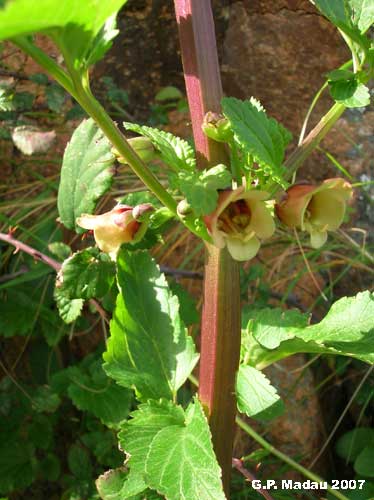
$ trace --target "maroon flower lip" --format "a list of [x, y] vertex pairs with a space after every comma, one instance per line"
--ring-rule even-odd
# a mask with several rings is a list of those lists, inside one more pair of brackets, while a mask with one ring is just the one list
[[257, 253], [260, 247], [261, 240], [271, 237], [275, 230], [275, 226], [273, 218], [265, 202], [268, 197], [268, 193], [262, 191], [252, 190], [247, 190], [242, 186], [234, 190], [225, 190], [220, 193], [216, 210], [204, 218], [205, 223], [213, 241], [213, 244], [219, 248], [227, 247], [231, 255], [235, 260], [244, 261], [253, 258]]
[[296, 184], [292, 186], [287, 190], [285, 195], [275, 206], [275, 211], [279, 219], [287, 226], [293, 228], [298, 228], [309, 233], [311, 246], [314, 248], [319, 248], [327, 241], [328, 231], [336, 231], [343, 222], [347, 203], [352, 195], [352, 187], [346, 180], [339, 178], [332, 178], [324, 181], [318, 186], [310, 184]]

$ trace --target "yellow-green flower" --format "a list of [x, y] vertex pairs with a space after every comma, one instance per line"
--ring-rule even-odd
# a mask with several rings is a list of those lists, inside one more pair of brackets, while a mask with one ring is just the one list
[[208, 231], [212, 238], [213, 244], [219, 248], [223, 248], [227, 245], [228, 250], [234, 260], [243, 261], [251, 259], [258, 253], [262, 239], [268, 238], [272, 236], [275, 230], [275, 226], [273, 218], [264, 201], [269, 197], [267, 192], [253, 190], [245, 191], [245, 188], [242, 186], [235, 190], [228, 190], [220, 192], [216, 210], [211, 214], [204, 217]]
[[352, 195], [352, 187], [346, 180], [339, 178], [332, 178], [324, 181], [318, 186], [307, 184], [297, 184], [290, 187], [281, 201], [275, 207], [276, 212], [280, 220], [288, 226], [294, 228], [298, 228], [309, 233], [311, 246], [314, 248], [320, 248], [327, 240], [328, 232], [337, 230], [343, 222], [347, 203]]
[[114, 260], [120, 247], [124, 243], [132, 242], [133, 243], [139, 241], [144, 234], [147, 228], [147, 223], [145, 215], [154, 210], [151, 204], [142, 204], [135, 207], [119, 204], [111, 210], [100, 215], [94, 215], [84, 214], [76, 219], [77, 224], [84, 229], [93, 230], [94, 235], [97, 245], [102, 251], [110, 254]]

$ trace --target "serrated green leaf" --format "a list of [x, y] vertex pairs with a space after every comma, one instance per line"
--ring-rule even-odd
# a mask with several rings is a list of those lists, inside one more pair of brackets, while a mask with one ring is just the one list
[[66, 259], [70, 256], [71, 252], [71, 248], [66, 244], [62, 242], [53, 242], [49, 244], [48, 245], [48, 250], [60, 260], [62, 261]]
[[196, 300], [192, 296], [179, 282], [174, 281], [170, 283], [170, 288], [173, 294], [175, 294], [178, 298], [180, 306], [180, 315], [183, 322], [187, 326], [198, 323], [199, 319], [199, 315], [197, 311], [196, 304]]
[[354, 468], [356, 472], [362, 476], [374, 478], [374, 469], [373, 465], [374, 461], [374, 443], [373, 445], [369, 445], [364, 448], [357, 457], [354, 464]]
[[56, 455], [52, 453], [50, 453], [40, 461], [40, 472], [44, 480], [51, 482], [56, 482], [60, 476], [61, 470], [60, 462]]
[[341, 29], [348, 28], [352, 29], [357, 28], [358, 32], [363, 33], [374, 23], [374, 6], [372, 0], [313, 0], [313, 2], [324, 15], [334, 24]]
[[124, 500], [124, 498], [121, 494], [121, 488], [128, 474], [127, 470], [124, 468], [120, 468], [108, 471], [99, 477], [96, 481], [96, 486], [100, 496], [101, 500]]
[[80, 315], [83, 307], [84, 301], [83, 299], [70, 299], [66, 297], [63, 293], [60, 293], [58, 288], [55, 288], [54, 295], [55, 300], [58, 308], [59, 314], [65, 323], [69, 324], [75, 321]]
[[114, 162], [114, 157], [111, 151], [111, 145], [92, 119], [83, 121], [75, 131], [64, 153], [58, 197], [58, 209], [61, 222], [69, 229], [76, 229], [78, 233], [83, 231], [75, 223], [77, 217], [84, 213], [93, 214], [97, 200], [110, 188], [113, 172], [111, 168]]
[[142, 492], [148, 487], [145, 481], [145, 462], [152, 441], [156, 434], [162, 429], [168, 426], [183, 425], [184, 419], [184, 413], [182, 408], [166, 400], [155, 401], [150, 399], [146, 404], [139, 405], [138, 409], [131, 414], [132, 419], [129, 420], [122, 425], [122, 430], [119, 434], [119, 440], [121, 448], [129, 455], [130, 474], [123, 485], [122, 492], [122, 498], [129, 498]]
[[73, 367], [69, 368], [69, 376], [71, 383], [68, 388], [68, 394], [77, 408], [91, 413], [100, 419], [103, 423], [109, 427], [117, 427], [121, 421], [127, 418], [132, 400], [132, 392], [119, 386], [105, 374], [100, 360], [96, 360], [85, 370], [81, 367]]
[[95, 38], [86, 56], [86, 62], [87, 66], [91, 66], [100, 60], [106, 53], [111, 47], [113, 43], [113, 39], [118, 35], [119, 31], [116, 27], [116, 13], [108, 18], [103, 26]]
[[156, 492], [146, 489], [139, 494], [131, 495], [131, 497], [124, 493], [121, 487], [128, 477], [128, 474], [125, 468], [118, 468], [114, 470], [111, 470], [100, 476], [96, 482], [96, 486], [102, 500], [127, 500], [125, 499], [134, 500], [160, 500], [164, 497], [159, 496]]
[[244, 413], [248, 416], [257, 420], [270, 420], [280, 415], [284, 412], [284, 404], [277, 392], [265, 375], [260, 371], [250, 366], [240, 365], [238, 372], [236, 382], [237, 405], [240, 412]]
[[60, 397], [54, 391], [50, 386], [44, 385], [46, 386], [39, 386], [34, 395], [32, 403], [36, 411], [42, 413], [40, 412], [54, 413], [60, 405], [61, 401]]
[[30, 485], [36, 478], [36, 468], [37, 464], [33, 446], [29, 443], [17, 441], [10, 439], [0, 445], [0, 494], [6, 494], [16, 490], [20, 490]]
[[224, 165], [218, 165], [210, 169], [200, 172], [196, 171], [188, 172], [185, 171], [178, 173], [178, 181], [179, 188], [185, 197], [197, 216], [208, 214], [214, 211], [217, 205], [218, 199], [218, 190], [229, 187], [231, 180], [231, 174]]
[[67, 458], [68, 464], [70, 470], [73, 475], [80, 479], [88, 480], [92, 480], [92, 466], [89, 455], [85, 449], [77, 444], [75, 444], [70, 447]]
[[37, 448], [46, 450], [50, 445], [52, 441], [53, 437], [53, 429], [51, 419], [44, 415], [40, 414], [33, 415], [33, 419], [28, 429], [28, 438], [31, 443]]
[[348, 108], [364, 107], [370, 105], [370, 93], [368, 87], [363, 84], [358, 82], [355, 78], [352, 78], [347, 80], [345, 79], [336, 80], [329, 82], [330, 93], [334, 100], [345, 105]]
[[374, 446], [374, 429], [366, 427], [358, 427], [346, 433], [340, 437], [335, 446], [336, 451], [339, 456], [344, 459], [348, 462], [354, 462], [357, 458], [363, 449], [368, 445]]
[[102, 430], [94, 431], [81, 435], [81, 441], [90, 449], [97, 459], [99, 463], [105, 466], [113, 468], [118, 467], [123, 464], [123, 455], [118, 448], [117, 440], [113, 432], [114, 431], [104, 429]]
[[178, 312], [179, 306], [177, 298], [170, 293], [166, 280], [149, 254], [144, 251], [130, 252], [123, 248], [119, 253], [117, 262], [118, 274], [118, 281], [121, 292], [118, 296], [116, 308], [111, 323], [111, 334], [104, 357], [105, 363], [104, 370], [121, 385], [125, 387], [135, 387], [138, 398], [142, 399], [166, 397], [171, 399], [193, 369], [198, 359], [192, 340], [187, 334]]
[[242, 149], [251, 154], [259, 165], [265, 169], [265, 173], [273, 178], [276, 182], [281, 183], [284, 170], [282, 166], [286, 147], [292, 137], [289, 131], [287, 130], [273, 118], [269, 118], [259, 103], [253, 99], [244, 101], [234, 98], [223, 98], [222, 103], [223, 113], [230, 122], [236, 140]]
[[27, 0], [14, 0], [6, 3], [4, 8], [0, 12], [0, 39], [14, 38], [23, 35], [27, 35], [42, 32], [51, 37], [59, 48], [70, 58], [76, 69], [85, 69], [87, 65], [86, 56], [88, 60], [98, 34], [109, 17], [117, 13], [120, 8], [125, 4], [127, 0], [110, 0], [103, 2], [99, 0], [82, 0], [78, 3], [74, 0], [66, 0], [62, 2], [57, 0], [41, 0], [37, 2], [31, 2]]
[[284, 311], [279, 308], [267, 308], [252, 312], [251, 317], [255, 319], [253, 326], [253, 334], [255, 338], [260, 344], [268, 349], [274, 349], [279, 346], [280, 343], [295, 336], [295, 329], [302, 327], [306, 327], [308, 324], [308, 315], [300, 313], [298, 310], [288, 310]]
[[35, 73], [31, 75], [30, 74], [29, 78], [31, 81], [39, 85], [48, 85], [49, 81], [49, 80], [48, 76], [44, 73]]
[[166, 496], [167, 500], [224, 500], [225, 496], [222, 488], [221, 477], [221, 472], [215, 457], [211, 441], [210, 429], [200, 403], [196, 397], [194, 402], [187, 407], [184, 425], [174, 425], [166, 427], [159, 431], [153, 439], [146, 459], [145, 468], [147, 483], [151, 488]]
[[109, 290], [114, 282], [115, 270], [115, 265], [108, 255], [100, 252], [96, 247], [85, 249], [74, 254], [63, 262], [61, 269], [58, 275], [56, 285], [60, 294], [64, 295], [69, 299], [86, 299], [103, 297]]
[[[292, 328], [293, 339], [281, 341], [278, 348], [272, 350], [264, 348], [255, 340], [252, 334], [254, 320], [248, 324], [248, 332], [244, 331], [243, 342], [244, 357], [248, 358], [248, 364], [261, 369], [283, 358], [298, 352], [330, 354], [336, 354], [354, 357], [368, 363], [374, 363], [374, 297], [369, 291], [358, 293], [355, 297], [345, 297], [335, 302], [323, 320], [317, 324], [311, 325], [304, 328]], [[264, 342], [272, 337], [272, 330], [276, 336], [279, 330], [278, 324], [272, 329], [271, 325], [266, 325], [266, 339], [262, 338]]]
[[124, 122], [125, 129], [136, 132], [141, 135], [149, 138], [154, 146], [159, 152], [161, 159], [174, 170], [193, 170], [196, 166], [196, 161], [193, 149], [188, 142], [168, 132], [149, 127], [128, 122]]
[[49, 109], [54, 112], [58, 113], [60, 112], [65, 101], [66, 96], [66, 92], [64, 90], [60, 85], [56, 84], [51, 85], [46, 87], [45, 92], [46, 101]]

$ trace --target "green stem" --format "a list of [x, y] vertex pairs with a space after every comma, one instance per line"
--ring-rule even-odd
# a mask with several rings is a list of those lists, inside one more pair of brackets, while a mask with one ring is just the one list
[[[62, 69], [59, 65], [25, 37], [18, 37], [12, 41], [29, 55], [42, 67], [62, 86], [66, 89], [82, 107], [95, 121], [112, 144], [126, 161], [135, 173], [143, 182], [148, 189], [153, 192], [158, 199], [175, 215], [177, 215], [177, 204], [174, 199], [151, 172], [146, 165], [131, 147], [121, 132], [102, 106], [93, 95], [89, 86], [88, 76], [82, 77], [70, 63], [68, 55], [64, 53], [63, 46], [61, 48], [69, 74]], [[195, 228], [195, 217], [191, 215], [184, 218], [183, 222], [190, 231], [202, 238], [209, 241], [206, 235]]]
[[11, 40], [16, 45], [33, 59], [50, 74], [51, 74], [56, 81], [70, 94], [77, 100], [73, 82], [69, 75], [51, 58], [29, 40], [28, 38], [20, 36]]
[[134, 172], [142, 181], [155, 195], [173, 214], [177, 214], [177, 204], [173, 197], [166, 190], [131, 147], [116, 125], [101, 105], [92, 94], [87, 82], [82, 84], [80, 79], [74, 77], [74, 82], [77, 94], [77, 100], [82, 107], [95, 121], [115, 148], [130, 166]]
[[[313, 481], [318, 482], [323, 482], [324, 480], [320, 477], [296, 462], [287, 455], [283, 453], [274, 447], [269, 443], [261, 436], [250, 426], [243, 420], [239, 416], [236, 419], [236, 424], [250, 436], [266, 450], [270, 453], [275, 456], [301, 474], [305, 477]], [[333, 489], [329, 485], [327, 488], [330, 494], [334, 496], [340, 500], [350, 500], [338, 491]]]
[[345, 105], [340, 103], [335, 103], [331, 108], [321, 119], [298, 148], [289, 156], [285, 163], [287, 169], [286, 180], [291, 179], [294, 173], [318, 145], [334, 125], [346, 109]]

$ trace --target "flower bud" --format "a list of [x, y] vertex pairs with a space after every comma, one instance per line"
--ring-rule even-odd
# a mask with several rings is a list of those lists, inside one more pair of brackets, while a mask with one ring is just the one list
[[[157, 158], [157, 154], [155, 149], [152, 143], [149, 138], [143, 137], [137, 137], [131, 138], [126, 140], [144, 162], [147, 163]], [[116, 157], [119, 163], [127, 164], [127, 162], [115, 148], [112, 148], [112, 152]]]
[[280, 220], [289, 227], [296, 228], [309, 232], [310, 236], [310, 243], [313, 248], [319, 248], [327, 241], [327, 232], [337, 230], [343, 222], [347, 201], [352, 197], [352, 187], [346, 180], [339, 178], [332, 178], [324, 181], [318, 186], [310, 184], [295, 184], [288, 189], [280, 202], [276, 204], [275, 210]]
[[122, 243], [135, 243], [143, 237], [146, 231], [148, 223], [148, 218], [153, 209], [152, 205], [148, 204], [144, 204], [133, 207], [126, 205], [119, 204], [110, 211], [100, 215], [95, 215], [83, 214], [77, 218], [77, 225], [85, 229], [93, 230], [96, 243], [99, 248], [104, 252], [109, 253], [114, 261], [117, 253]]
[[246, 191], [243, 185], [235, 190], [228, 190], [220, 192], [217, 208], [213, 213], [204, 217], [208, 231], [212, 238], [213, 244], [219, 248], [223, 248], [227, 245], [228, 250], [234, 260], [243, 261], [253, 258], [258, 253], [260, 246], [260, 240], [268, 238], [272, 236], [275, 230], [275, 226], [273, 218], [265, 202], [268, 197], [268, 193], [254, 190]]
[[192, 212], [192, 208], [191, 206], [186, 199], [183, 199], [178, 203], [177, 208], [177, 212], [180, 217], [183, 218], [190, 214]]
[[204, 133], [210, 138], [216, 141], [221, 142], [228, 142], [232, 139], [233, 135], [231, 128], [230, 123], [227, 118], [220, 114], [213, 112], [208, 112], [205, 116], [203, 121], [202, 128]]

